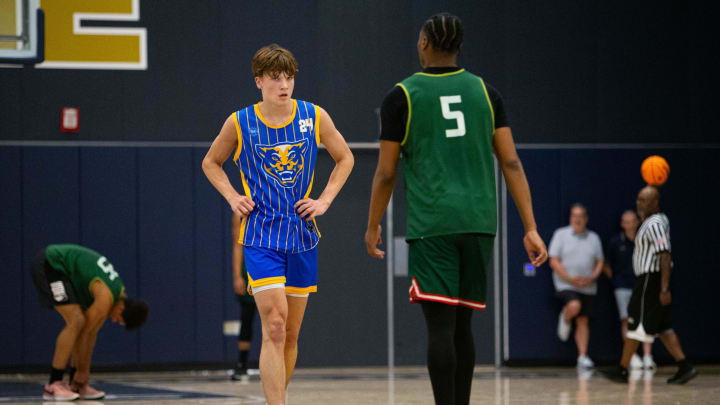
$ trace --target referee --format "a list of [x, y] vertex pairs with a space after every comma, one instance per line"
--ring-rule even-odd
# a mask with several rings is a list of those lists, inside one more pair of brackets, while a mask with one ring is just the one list
[[628, 367], [632, 356], [636, 351], [640, 342], [653, 342], [655, 336], [659, 336], [662, 342], [678, 364], [678, 371], [666, 382], [672, 384], [684, 384], [696, 376], [697, 372], [691, 363], [687, 361], [677, 336], [672, 328], [670, 278], [672, 265], [669, 221], [666, 215], [660, 211], [659, 201], [660, 195], [656, 187], [646, 186], [639, 193], [636, 201], [638, 214], [643, 222], [636, 236], [633, 257], [633, 267], [638, 278], [634, 287], [628, 308], [628, 329], [627, 338], [624, 343], [622, 358], [619, 367], [607, 376], [612, 380], [618, 382], [628, 382]]

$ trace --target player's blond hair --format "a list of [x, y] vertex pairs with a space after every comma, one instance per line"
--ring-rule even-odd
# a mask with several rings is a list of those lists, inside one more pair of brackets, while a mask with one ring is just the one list
[[289, 77], [294, 77], [298, 69], [298, 65], [296, 59], [290, 51], [274, 43], [259, 49], [253, 57], [252, 64], [252, 69], [254, 77], [261, 77], [266, 74], [273, 78], [277, 78], [281, 73], [285, 73]]

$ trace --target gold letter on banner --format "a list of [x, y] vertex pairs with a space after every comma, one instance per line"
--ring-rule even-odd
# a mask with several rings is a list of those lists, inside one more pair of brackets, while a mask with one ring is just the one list
[[[107, 26], [113, 21], [140, 21], [140, 0], [41, 0], [40, 7], [45, 11], [45, 62], [36, 66], [40, 68], [99, 69], [136, 69], [143, 70], [147, 69], [147, 37], [145, 28]], [[97, 23], [92, 26], [83, 26], [84, 21], [103, 21], [102, 27]]]

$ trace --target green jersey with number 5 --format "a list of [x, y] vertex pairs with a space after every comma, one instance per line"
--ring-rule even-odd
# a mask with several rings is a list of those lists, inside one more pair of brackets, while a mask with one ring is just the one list
[[462, 69], [455, 72], [440, 74], [417, 73], [398, 83], [406, 95], [408, 107], [408, 116], [405, 136], [402, 142], [402, 148], [407, 204], [407, 240], [427, 237], [463, 233], [495, 234], [497, 227], [496, 188], [492, 144], [494, 128], [494, 116], [491, 103], [483, 79]]
[[113, 266], [104, 256], [88, 248], [72, 244], [54, 244], [46, 247], [46, 258], [51, 267], [65, 274], [71, 281], [79, 304], [86, 308], [92, 305], [94, 298], [90, 290], [90, 286], [93, 281], [99, 280], [105, 284], [112, 293], [114, 302], [124, 293], [124, 286]]

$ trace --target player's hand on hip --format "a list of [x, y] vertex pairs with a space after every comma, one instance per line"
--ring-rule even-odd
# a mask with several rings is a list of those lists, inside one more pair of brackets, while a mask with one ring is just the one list
[[526, 233], [523, 242], [531, 263], [534, 267], [538, 267], [544, 263], [548, 259], [547, 249], [542, 239], [536, 231], [533, 230]]
[[329, 203], [322, 200], [316, 200], [307, 198], [297, 201], [294, 206], [294, 207], [299, 216], [307, 221], [309, 221], [318, 216], [322, 215], [326, 212], [329, 207]]
[[671, 304], [672, 299], [670, 291], [660, 292], [659, 300], [662, 306], [666, 306]]
[[250, 197], [238, 195], [229, 199], [228, 198], [228, 202], [233, 212], [234, 212], [242, 217], [248, 216], [255, 206], [254, 201]]
[[373, 257], [381, 259], [385, 257], [385, 252], [379, 249], [376, 245], [381, 245], [382, 243], [381, 235], [382, 229], [380, 225], [375, 228], [371, 227], [367, 229], [365, 236], [365, 242], [368, 254]]

